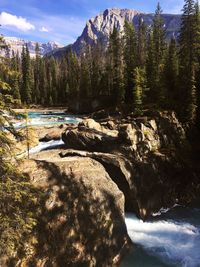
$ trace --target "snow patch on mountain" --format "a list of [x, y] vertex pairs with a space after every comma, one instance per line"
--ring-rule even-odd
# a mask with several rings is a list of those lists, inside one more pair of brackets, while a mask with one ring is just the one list
[[[22, 39], [15, 37], [4, 37], [5, 42], [8, 48], [1, 51], [1, 55], [11, 57], [13, 52], [16, 54], [17, 53], [21, 54], [23, 47], [27, 45], [30, 53], [30, 55], [33, 59], [35, 56], [35, 50], [37, 42], [33, 41], [30, 41]], [[63, 47], [63, 45], [53, 41], [49, 41], [51, 42], [43, 43], [37, 43], [39, 44], [40, 54], [42, 56], [46, 55], [46, 54]]]

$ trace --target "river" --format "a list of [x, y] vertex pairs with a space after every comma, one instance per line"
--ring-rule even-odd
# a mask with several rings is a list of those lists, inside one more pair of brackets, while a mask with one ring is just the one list
[[[170, 209], [166, 210], [162, 209], [159, 213], [153, 215], [148, 221], [144, 222], [136, 217], [134, 214], [127, 214], [125, 219], [129, 235], [134, 245], [132, 250], [124, 259], [120, 266], [121, 267], [163, 267], [167, 266], [188, 267], [200, 267], [200, 201], [188, 207], [184, 207], [177, 205]], [[67, 115], [63, 113], [46, 113], [48, 114], [40, 113], [30, 113], [28, 118], [31, 118], [32, 125], [41, 125], [54, 124], [62, 122], [78, 123], [80, 119], [76, 117]], [[37, 153], [43, 150], [58, 147], [63, 145], [62, 139], [58, 141], [51, 141], [47, 143], [41, 143], [30, 151], [32, 153]], [[59, 120], [51, 121], [52, 118]]]
[[27, 112], [28, 116], [27, 123], [24, 118], [23, 120], [22, 117], [20, 115], [18, 116], [19, 120], [13, 124], [14, 128], [18, 129], [23, 128], [27, 126], [39, 126], [54, 125], [58, 125], [66, 123], [71, 124], [75, 124], [81, 121], [81, 119], [77, 116], [70, 115], [63, 112], [43, 111], [45, 112]]
[[160, 215], [154, 216], [146, 222], [141, 221], [132, 214], [126, 214], [126, 223], [129, 235], [135, 245], [134, 248], [121, 264], [121, 267], [160, 267], [169, 266], [192, 267], [199, 267], [200, 265], [200, 201], [188, 207], [177, 206], [166, 212]]

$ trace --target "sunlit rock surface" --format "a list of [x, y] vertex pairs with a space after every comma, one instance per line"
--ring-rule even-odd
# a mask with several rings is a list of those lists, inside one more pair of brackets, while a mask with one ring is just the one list
[[118, 262], [121, 255], [127, 248], [129, 243], [124, 218], [124, 196], [117, 186], [112, 180], [101, 164], [94, 160], [89, 158], [74, 157], [60, 158], [58, 149], [53, 151], [45, 151], [33, 156], [34, 159], [24, 162], [21, 166], [21, 170], [30, 177], [30, 179], [35, 186], [43, 191], [45, 195], [44, 202], [42, 206], [42, 214], [36, 234], [37, 245], [33, 253], [30, 258], [24, 261], [35, 266], [67, 266], [115, 266]]
[[191, 201], [198, 191], [198, 179], [194, 173], [189, 159], [191, 156], [191, 149], [186, 137], [185, 131], [173, 112], [158, 112], [139, 118], [132, 116], [122, 119], [113, 120], [112, 131], [106, 121], [100, 124], [85, 120], [74, 129], [68, 129], [62, 134], [62, 138], [65, 144], [66, 151], [59, 154], [63, 157], [77, 156], [82, 157], [90, 157], [96, 160], [102, 164], [113, 180], [124, 194], [126, 199], [126, 210], [130, 212], [134, 212], [140, 217], [144, 219], [148, 218], [152, 213], [157, 211], [162, 207], [167, 207], [172, 206], [178, 202], [186, 204]]

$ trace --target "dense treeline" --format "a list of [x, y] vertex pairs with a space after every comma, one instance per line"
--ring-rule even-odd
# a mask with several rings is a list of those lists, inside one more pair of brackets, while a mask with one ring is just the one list
[[182, 22], [180, 32], [178, 39], [167, 40], [165, 33], [165, 26], [161, 16], [162, 12], [160, 5], [158, 4], [155, 14], [152, 27], [148, 29], [141, 17], [137, 31], [131, 23], [126, 22], [124, 28], [125, 28], [123, 36], [115, 27], [110, 35], [108, 48], [105, 48], [100, 42], [94, 47], [87, 46], [79, 58], [74, 52], [68, 52], [65, 57], [60, 60], [53, 58], [41, 58], [39, 54], [39, 46], [36, 47], [36, 58], [31, 60], [27, 46], [23, 49], [21, 57], [18, 55], [13, 55], [12, 59], [7, 62], [10, 70], [14, 75], [5, 74], [5, 80], [12, 85], [13, 96], [18, 99], [23, 103], [48, 105], [65, 104], [69, 101], [76, 98], [80, 99], [93, 96], [108, 95], [113, 97], [113, 103], [117, 105], [123, 103], [130, 105], [134, 111], [140, 114], [145, 107], [153, 107], [161, 109], [171, 109], [175, 110], [183, 121], [190, 122], [199, 122], [200, 110], [200, 16], [198, 3], [193, 0], [185, 0], [185, 4], [183, 9]]

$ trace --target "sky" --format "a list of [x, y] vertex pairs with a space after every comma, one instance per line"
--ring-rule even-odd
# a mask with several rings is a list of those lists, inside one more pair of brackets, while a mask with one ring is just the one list
[[[87, 20], [102, 12], [107, 8], [129, 8], [134, 9], [148, 13], [154, 13], [158, 1], [150, 0], [0, 0], [0, 33], [5, 36], [18, 37], [27, 40], [42, 42], [55, 41], [61, 44], [66, 45], [74, 42], [82, 32]], [[175, 14], [180, 13], [184, 3], [184, 0], [160, 0], [161, 8], [162, 6], [163, 13], [173, 13]]]

